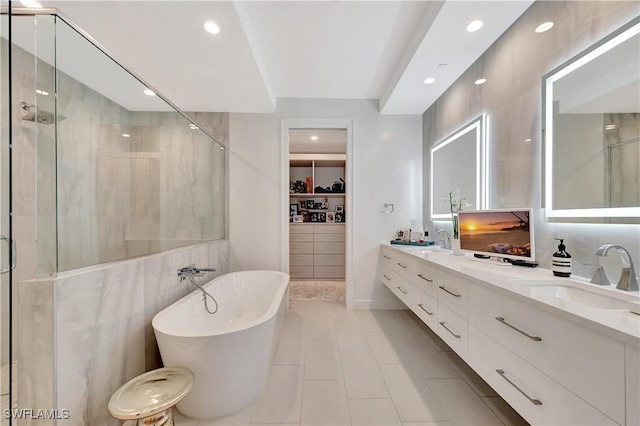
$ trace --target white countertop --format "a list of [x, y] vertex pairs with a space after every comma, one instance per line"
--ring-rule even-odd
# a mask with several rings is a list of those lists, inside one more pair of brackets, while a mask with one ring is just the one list
[[614, 285], [608, 286], [599, 286], [589, 283], [589, 279], [573, 276], [567, 278], [555, 277], [551, 270], [538, 267], [534, 268], [515, 266], [503, 266], [490, 264], [486, 261], [478, 261], [470, 253], [463, 256], [455, 256], [447, 251], [427, 251], [428, 247], [412, 246], [401, 246], [382, 243], [383, 246], [402, 253], [408, 254], [418, 259], [462, 276], [490, 289], [507, 294], [521, 301], [617, 339], [633, 346], [640, 347], [640, 315], [635, 314], [626, 309], [603, 309], [588, 306], [555, 297], [530, 295], [531, 288], [526, 285], [531, 283], [517, 281], [520, 280], [540, 280], [557, 281], [558, 285], [567, 285], [598, 294], [610, 296], [620, 300], [629, 307], [634, 303], [640, 302], [640, 293], [617, 290]]

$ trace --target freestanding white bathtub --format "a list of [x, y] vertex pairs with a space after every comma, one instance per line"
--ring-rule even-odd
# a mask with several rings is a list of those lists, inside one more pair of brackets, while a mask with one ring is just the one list
[[[220, 276], [202, 286], [217, 300], [219, 308], [214, 315], [206, 313], [201, 291], [196, 290], [160, 312], [153, 318], [152, 323], [164, 366], [179, 366], [187, 368], [194, 373], [195, 379], [191, 391], [177, 406], [179, 411], [189, 417], [199, 419], [210, 419], [233, 413], [255, 400], [266, 384], [279, 336], [280, 327], [284, 314], [289, 275], [275, 271], [243, 271]], [[209, 299], [209, 309], [213, 310], [215, 306]], [[187, 280], [178, 285], [191, 285]]]

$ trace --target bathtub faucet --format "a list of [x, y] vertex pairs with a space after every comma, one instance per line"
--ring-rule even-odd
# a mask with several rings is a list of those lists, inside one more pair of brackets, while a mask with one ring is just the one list
[[217, 270], [214, 268], [199, 268], [192, 264], [182, 268], [178, 269], [178, 277], [180, 277], [180, 282], [187, 278], [192, 277], [201, 277], [205, 275], [205, 272], [214, 272]]

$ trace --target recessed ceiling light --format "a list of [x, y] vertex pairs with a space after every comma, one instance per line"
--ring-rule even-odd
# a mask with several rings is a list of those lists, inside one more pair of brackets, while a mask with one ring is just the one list
[[220, 149], [222, 150], [226, 149], [222, 146], [220, 146]]
[[474, 82], [476, 85], [480, 85], [485, 83], [487, 80], [485, 78], [481, 78], [479, 79]]
[[37, 89], [36, 88], [36, 93], [44, 96], [48, 96], [49, 94], [49, 93], [43, 90]]
[[447, 67], [449, 65], [445, 63], [441, 63], [443, 64], [439, 64], [437, 67], [437, 69], [442, 69]]
[[547, 31], [551, 29], [554, 25], [554, 23], [549, 21], [550, 22], [545, 22], [539, 25], [535, 30], [536, 33], [542, 33]]
[[475, 20], [468, 24], [468, 25], [466, 29], [469, 32], [473, 32], [477, 31], [482, 28], [483, 24], [483, 22], [479, 20]]
[[130, 136], [130, 134], [123, 133], [122, 136], [126, 138], [129, 138]]
[[198, 127], [192, 124], [191, 123], [190, 128], [191, 130], [195, 130], [199, 129]]
[[147, 88], [142, 92], [146, 95], [150, 96], [154, 96], [157, 94], [151, 90]]
[[309, 138], [314, 141], [318, 140], [318, 136], [317, 135], [313, 135]]
[[526, 141], [524, 142], [530, 142], [533, 140], [529, 138], [528, 138], [524, 140]]
[[208, 32], [214, 34], [218, 34], [220, 31], [220, 27], [216, 24], [213, 22], [208, 22], [204, 24], [204, 29]]
[[611, 125], [606, 125], [605, 128], [607, 130], [612, 130], [616, 128], [616, 125], [614, 124], [609, 124]]
[[32, 0], [21, 0], [22, 5], [28, 8], [42, 8], [42, 6], [38, 1]]
[[424, 84], [428, 84], [426, 85], [433, 84], [435, 82], [435, 78], [431, 77], [424, 79]]

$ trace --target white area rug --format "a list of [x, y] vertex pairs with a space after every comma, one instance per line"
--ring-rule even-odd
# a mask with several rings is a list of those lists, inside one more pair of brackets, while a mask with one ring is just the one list
[[345, 300], [345, 281], [297, 281], [291, 280], [289, 284], [289, 300]]

